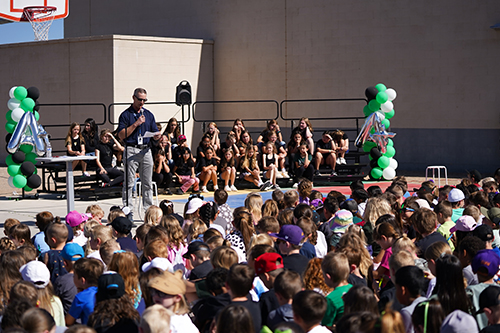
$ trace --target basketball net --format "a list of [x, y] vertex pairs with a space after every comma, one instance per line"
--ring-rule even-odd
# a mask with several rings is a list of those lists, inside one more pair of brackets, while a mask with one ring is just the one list
[[52, 23], [55, 15], [52, 14], [56, 12], [56, 7], [48, 6], [39, 6], [35, 7], [25, 7], [23, 11], [23, 15], [20, 21], [29, 21], [33, 29], [35, 37], [35, 41], [39, 41], [48, 40], [48, 33]]

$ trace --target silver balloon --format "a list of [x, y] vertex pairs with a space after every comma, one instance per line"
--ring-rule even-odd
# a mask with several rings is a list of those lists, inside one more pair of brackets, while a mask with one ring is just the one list
[[383, 130], [370, 135], [371, 140], [377, 144], [380, 148], [381, 153], [384, 154], [387, 152], [387, 148], [388, 138], [393, 138], [396, 134], [397, 133], [388, 132], [384, 128]]
[[[355, 141], [356, 146], [359, 147], [363, 146], [364, 143], [369, 140], [375, 142], [380, 148], [382, 155], [387, 151], [387, 139], [394, 137], [397, 133], [387, 132], [381, 121], [385, 119], [385, 115], [383, 115], [379, 112], [374, 112], [366, 118], [364, 125], [361, 129], [359, 134]], [[374, 130], [374, 134], [370, 134], [370, 130], [373, 128]]]
[[16, 152], [22, 144], [26, 144], [31, 145], [35, 147], [35, 151], [38, 156], [42, 156], [45, 154], [45, 150], [47, 138], [47, 134], [43, 127], [37, 123], [33, 112], [26, 112], [21, 118], [17, 124], [16, 127], [8, 144], [7, 147], [8, 152], [12, 154]]

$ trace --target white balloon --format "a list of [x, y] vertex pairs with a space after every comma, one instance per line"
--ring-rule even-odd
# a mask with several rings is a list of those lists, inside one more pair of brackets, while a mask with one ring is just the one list
[[11, 110], [15, 110], [13, 109], [18, 108], [21, 102], [15, 98], [11, 98], [11, 100], [10, 98], [8, 102], [7, 106], [8, 104], [8, 109]]
[[396, 99], [397, 95], [396, 91], [394, 89], [390, 88], [385, 91], [387, 93], [388, 97], [388, 101], [394, 101], [392, 100]]
[[382, 104], [381, 105], [381, 110], [385, 112], [390, 112], [394, 107], [393, 103], [390, 101], [388, 101]]
[[398, 168], [398, 163], [396, 159], [392, 158], [390, 158], [390, 162], [389, 167], [395, 170]]
[[26, 112], [23, 109], [19, 108], [14, 108], [16, 109], [12, 110], [11, 117], [15, 122], [19, 122], [19, 121], [24, 114]]
[[18, 86], [14, 86], [10, 89], [9, 93], [9, 97], [11, 98], [14, 98], [14, 92], [17, 87]]
[[396, 171], [392, 168], [389, 166], [383, 170], [383, 178], [387, 180], [392, 180], [396, 175]]
[[8, 179], [8, 185], [13, 188], [16, 188], [14, 185], [13, 181], [14, 177], [10, 176]]

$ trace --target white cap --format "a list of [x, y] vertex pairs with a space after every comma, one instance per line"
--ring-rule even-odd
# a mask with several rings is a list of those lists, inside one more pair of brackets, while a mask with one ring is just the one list
[[414, 201], [419, 205], [419, 208], [424, 208], [431, 209], [431, 208], [427, 200], [423, 199], [418, 199]]
[[454, 188], [449, 192], [448, 197], [448, 201], [451, 203], [455, 203], [465, 199], [465, 195], [464, 194], [461, 190], [457, 188]]
[[189, 201], [188, 206], [188, 210], [187, 208], [186, 214], [192, 214], [198, 210], [203, 204], [203, 200], [199, 198], [193, 198], [193, 199]]
[[171, 262], [166, 258], [159, 257], [155, 257], [151, 262], [147, 262], [143, 264], [142, 269], [143, 272], [146, 272], [153, 268], [157, 268], [163, 271], [168, 271], [172, 273], [174, 273], [173, 266]]
[[21, 267], [20, 270], [23, 280], [30, 282], [37, 288], [42, 289], [46, 287], [50, 281], [50, 272], [46, 265], [39, 261], [31, 261]]

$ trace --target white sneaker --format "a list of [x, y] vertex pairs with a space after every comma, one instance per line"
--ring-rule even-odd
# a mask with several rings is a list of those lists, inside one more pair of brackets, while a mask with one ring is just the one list
[[346, 159], [342, 157], [341, 160], [342, 164], [347, 164], [346, 160], [344, 160]]
[[235, 186], [234, 184], [230, 187], [232, 191], [238, 191], [238, 190]]
[[227, 192], [231, 192], [232, 191], [231, 186], [230, 188], [227, 184], [224, 188], [225, 191]]
[[276, 178], [281, 178], [279, 179], [284, 178], [281, 172], [280, 171], [276, 171]]
[[201, 191], [201, 192], [206, 193], [208, 193], [209, 192], [206, 186], [202, 186]]
[[336, 159], [336, 164], [340, 164], [338, 165], [342, 164], [341, 159], [340, 157]]
[[294, 183], [292, 187], [294, 188], [298, 188], [298, 183]]
[[283, 178], [290, 178], [286, 170], [284, 170], [280, 173], [282, 173]]
[[215, 185], [213, 188], [214, 192], [218, 190], [218, 185]]

